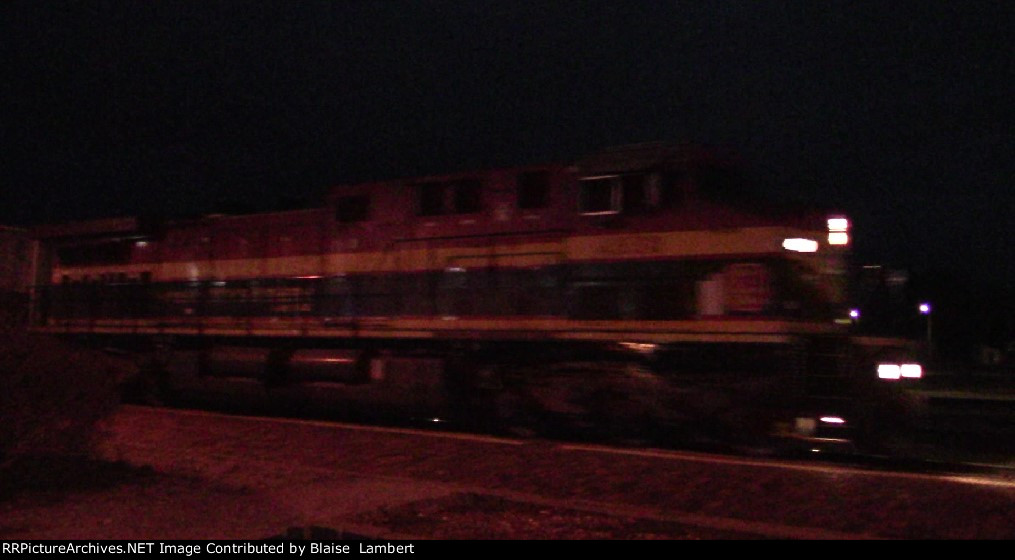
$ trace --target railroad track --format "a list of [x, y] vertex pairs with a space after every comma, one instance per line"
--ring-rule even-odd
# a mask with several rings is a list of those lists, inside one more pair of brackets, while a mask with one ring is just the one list
[[1011, 457], [1008, 463], [971, 460], [951, 460], [921, 456], [860, 453], [834, 453], [794, 449], [790, 451], [767, 448], [749, 448], [717, 442], [709, 442], [696, 445], [661, 445], [657, 442], [629, 441], [619, 444], [595, 438], [554, 438], [516, 437], [469, 429], [458, 429], [439, 419], [423, 419], [413, 422], [394, 422], [372, 423], [322, 418], [301, 418], [273, 415], [254, 415], [241, 412], [131, 404], [126, 406], [128, 410], [167, 410], [177, 414], [214, 417], [224, 415], [245, 421], [275, 423], [297, 426], [311, 426], [356, 431], [395, 434], [485, 443], [508, 446], [539, 445], [553, 447], [566, 451], [588, 451], [598, 453], [757, 466], [771, 465], [792, 470], [812, 470], [816, 472], [832, 472], [827, 469], [850, 468], [867, 472], [944, 476], [986, 475], [1015, 478], [1015, 457]]
[[[688, 530], [699, 538], [858, 538], [881, 537], [926, 538], [1010, 538], [1015, 536], [1015, 473], [973, 465], [940, 464], [903, 469], [872, 457], [850, 463], [708, 453], [671, 449], [619, 447], [602, 443], [524, 439], [411, 427], [377, 426], [318, 420], [231, 415], [205, 411], [127, 406], [113, 420], [104, 452], [110, 457], [153, 466], [156, 470], [246, 489], [296, 511], [299, 523], [277, 527], [318, 527], [388, 538], [393, 534], [453, 538], [497, 538], [503, 534], [442, 532], [462, 516], [486, 516], [487, 526], [465, 518], [463, 527], [499, 526], [499, 515], [522, 517], [538, 523], [544, 515], [573, 524], [652, 523], [676, 535]], [[398, 525], [424, 516], [430, 525]], [[571, 539], [582, 532], [557, 535]], [[524, 533], [507, 538], [529, 538]]]

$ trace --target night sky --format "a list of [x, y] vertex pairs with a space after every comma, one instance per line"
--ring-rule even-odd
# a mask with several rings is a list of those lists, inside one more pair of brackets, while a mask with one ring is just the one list
[[854, 218], [858, 259], [924, 271], [938, 269], [1012, 292], [1015, 276], [1012, 116], [1012, 9], [1009, 2], [616, 2], [452, 1], [279, 2], [4, 2], [0, 8], [2, 132], [0, 139], [0, 223], [22, 225], [118, 215], [185, 214], [318, 203], [329, 185], [458, 170], [572, 160], [601, 147], [643, 141], [688, 141], [731, 149], [776, 178], [771, 195], [841, 208]]

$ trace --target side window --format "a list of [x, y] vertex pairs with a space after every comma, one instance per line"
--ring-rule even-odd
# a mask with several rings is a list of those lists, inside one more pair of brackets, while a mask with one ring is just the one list
[[130, 252], [131, 244], [123, 242], [106, 242], [80, 246], [62, 247], [57, 250], [57, 255], [60, 263], [67, 266], [80, 266], [114, 264], [126, 263], [130, 261]]
[[449, 214], [468, 214], [480, 212], [482, 208], [481, 199], [481, 181], [477, 179], [462, 179], [448, 182], [435, 182], [416, 184], [418, 216], [435, 216]]
[[621, 178], [622, 192], [622, 204], [624, 213], [636, 213], [644, 210], [650, 207], [650, 199], [648, 191], [649, 182], [647, 176], [642, 174], [630, 174], [625, 175]]
[[537, 209], [544, 208], [548, 205], [549, 197], [549, 173], [545, 172], [527, 172], [519, 175], [517, 179], [517, 198], [518, 208], [523, 209]]
[[481, 209], [481, 184], [479, 180], [471, 179], [456, 181], [452, 183], [453, 191], [453, 212], [457, 214], [466, 214], [479, 212]]
[[348, 196], [339, 198], [336, 202], [335, 215], [337, 221], [341, 223], [352, 223], [366, 221], [370, 216], [370, 198], [366, 195], [361, 195], [357, 196]]
[[658, 195], [659, 197], [659, 205], [664, 208], [677, 208], [683, 205], [685, 201], [685, 185], [687, 181], [687, 177], [686, 173], [675, 171], [668, 171], [661, 176]]
[[418, 201], [418, 215], [423, 216], [436, 216], [444, 213], [445, 184], [435, 182], [433, 183], [424, 183], [416, 185]]
[[579, 209], [582, 214], [598, 214], [617, 213], [620, 208], [620, 193], [617, 184], [616, 176], [582, 179], [580, 183], [580, 192]]

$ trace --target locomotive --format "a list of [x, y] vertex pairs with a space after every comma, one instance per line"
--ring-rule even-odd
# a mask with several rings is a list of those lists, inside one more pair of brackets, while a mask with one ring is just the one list
[[711, 433], [750, 438], [778, 437], [807, 444], [850, 444], [862, 429], [884, 420], [870, 411], [879, 361], [917, 378], [923, 370], [902, 348], [849, 337], [847, 269], [852, 224], [843, 214], [779, 205], [751, 187], [737, 158], [690, 145], [643, 144], [609, 149], [572, 162], [337, 186], [329, 191], [322, 206], [292, 211], [155, 221], [128, 218], [39, 227], [32, 232], [40, 246], [38, 268], [49, 273], [33, 291], [32, 328], [130, 350], [145, 358], [164, 392], [211, 395], [273, 407], [367, 413], [392, 412], [423, 418], [490, 422], [520, 434], [549, 424], [613, 432], [647, 425], [672, 427], [672, 434]]

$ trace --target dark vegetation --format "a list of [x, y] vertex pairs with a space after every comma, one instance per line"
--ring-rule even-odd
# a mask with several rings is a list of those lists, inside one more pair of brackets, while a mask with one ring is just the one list
[[[115, 411], [119, 403], [120, 385], [135, 373], [135, 369], [130, 361], [98, 351], [81, 348], [47, 336], [26, 333], [23, 329], [8, 324], [0, 330], [0, 446], [0, 470], [8, 471], [6, 475], [42, 458], [86, 458], [103, 419]], [[68, 474], [75, 469], [65, 469]]]
[[113, 462], [76, 455], [19, 455], [6, 462], [0, 470], [0, 502], [20, 495], [30, 495], [35, 499], [42, 497], [42, 504], [50, 499], [59, 500], [71, 492], [112, 488], [131, 483], [156, 479], [156, 472], [149, 467], [138, 467], [122, 462]]

